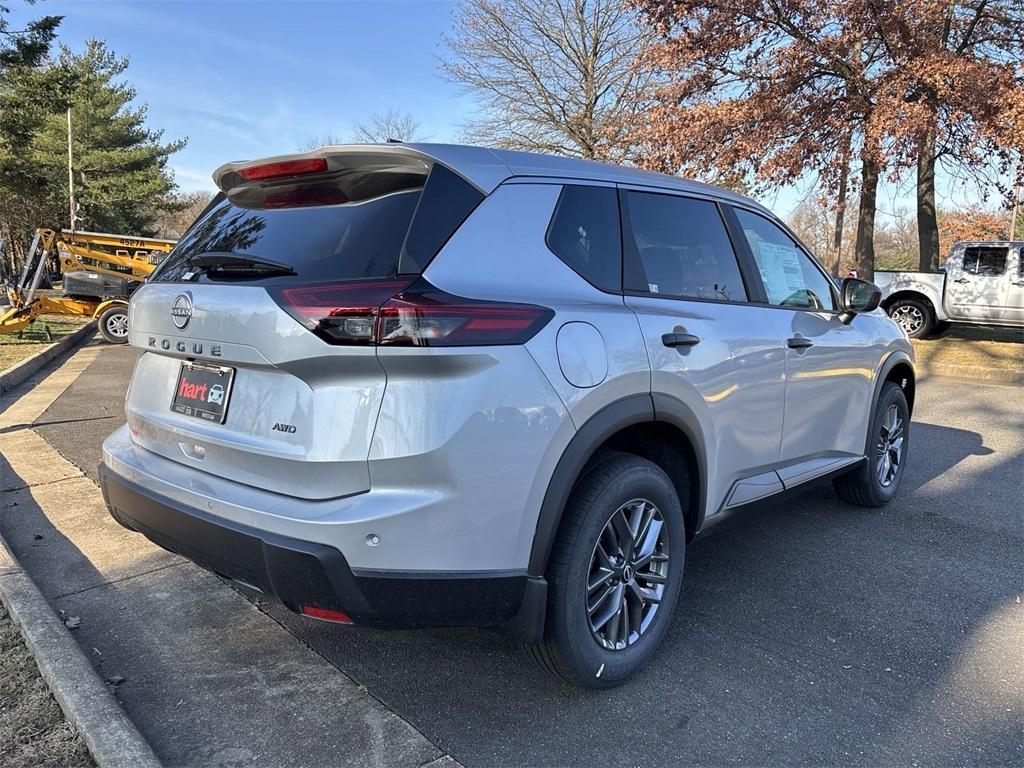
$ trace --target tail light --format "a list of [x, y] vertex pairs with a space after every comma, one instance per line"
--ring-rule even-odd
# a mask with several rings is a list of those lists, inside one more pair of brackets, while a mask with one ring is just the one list
[[523, 304], [482, 301], [455, 296], [439, 290], [422, 278], [414, 282], [401, 279], [301, 286], [269, 289], [280, 306], [299, 322], [329, 343], [339, 345], [423, 346], [473, 346], [522, 344], [534, 336], [554, 315], [549, 308]]

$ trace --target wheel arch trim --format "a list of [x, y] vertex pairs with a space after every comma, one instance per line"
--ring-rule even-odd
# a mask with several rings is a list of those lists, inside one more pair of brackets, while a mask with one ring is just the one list
[[696, 456], [700, 478], [699, 521], [703, 521], [706, 492], [706, 467], [704, 444], [696, 415], [680, 401], [669, 396], [645, 393], [625, 397], [606, 406], [589, 418], [576, 432], [563, 452], [548, 483], [537, 521], [527, 572], [532, 577], [543, 577], [568, 499], [582, 470], [599, 447], [611, 437], [625, 428], [644, 423], [665, 423], [679, 428], [690, 441]]
[[[916, 372], [913, 362], [908, 353], [902, 350], [894, 350], [885, 357], [878, 370], [875, 380], [870, 415], [874, 414], [883, 388], [891, 372], [898, 366], [903, 366], [909, 371], [908, 386], [912, 391], [916, 393]], [[868, 432], [865, 439], [865, 455], [869, 455], [871, 449], [872, 437], [869, 424]], [[908, 409], [912, 417], [914, 401], [912, 396], [908, 398]]]

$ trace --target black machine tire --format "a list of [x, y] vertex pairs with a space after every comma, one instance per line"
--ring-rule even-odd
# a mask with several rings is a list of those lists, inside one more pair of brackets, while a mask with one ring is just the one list
[[98, 318], [98, 325], [100, 333], [107, 342], [114, 344], [123, 344], [128, 342], [128, 310], [126, 305], [119, 304], [106, 308]]

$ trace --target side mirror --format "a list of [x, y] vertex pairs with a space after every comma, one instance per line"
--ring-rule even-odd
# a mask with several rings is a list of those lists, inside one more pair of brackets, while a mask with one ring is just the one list
[[881, 299], [881, 290], [873, 283], [855, 278], [847, 278], [843, 280], [841, 292], [842, 311], [841, 318], [843, 322], [849, 323], [856, 314], [870, 312], [879, 306]]

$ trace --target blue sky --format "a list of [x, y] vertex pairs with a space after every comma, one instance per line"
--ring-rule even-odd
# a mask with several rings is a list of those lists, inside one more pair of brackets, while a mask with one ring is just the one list
[[[48, 14], [64, 15], [58, 39], [78, 51], [88, 38], [104, 38], [114, 52], [131, 60], [125, 77], [138, 88], [138, 101], [148, 105], [150, 127], [164, 129], [167, 139], [188, 137], [188, 145], [170, 160], [178, 182], [183, 190], [212, 189], [211, 171], [224, 162], [295, 151], [303, 142], [329, 134], [349, 138], [356, 122], [366, 122], [375, 113], [395, 109], [413, 114], [430, 141], [456, 141], [460, 125], [472, 114], [473, 100], [438, 74], [442, 35], [450, 29], [451, 0], [42, 0], [33, 6], [12, 2], [12, 22]], [[913, 208], [912, 177], [899, 185], [883, 184], [878, 198], [881, 217], [900, 207]], [[978, 191], [939, 177], [939, 205], [958, 206], [979, 200]], [[786, 216], [808, 192], [809, 184], [782, 190], [763, 201]]]
[[166, 138], [188, 137], [188, 145], [170, 161], [182, 189], [213, 189], [210, 172], [224, 162], [292, 151], [307, 140], [330, 133], [348, 138], [355, 122], [367, 121], [373, 113], [397, 109], [413, 114], [431, 140], [455, 140], [460, 122], [471, 109], [471, 100], [439, 75], [437, 63], [441, 35], [448, 29], [451, 3], [440, 0], [399, 0], [312, 2], [159, 1], [139, 0], [45, 0], [29, 7], [14, 2], [14, 19], [50, 14], [64, 15], [58, 39], [78, 51], [90, 37], [104, 38], [114, 52], [131, 60], [125, 78], [137, 88], [140, 102], [148, 104], [150, 126], [164, 129]]

